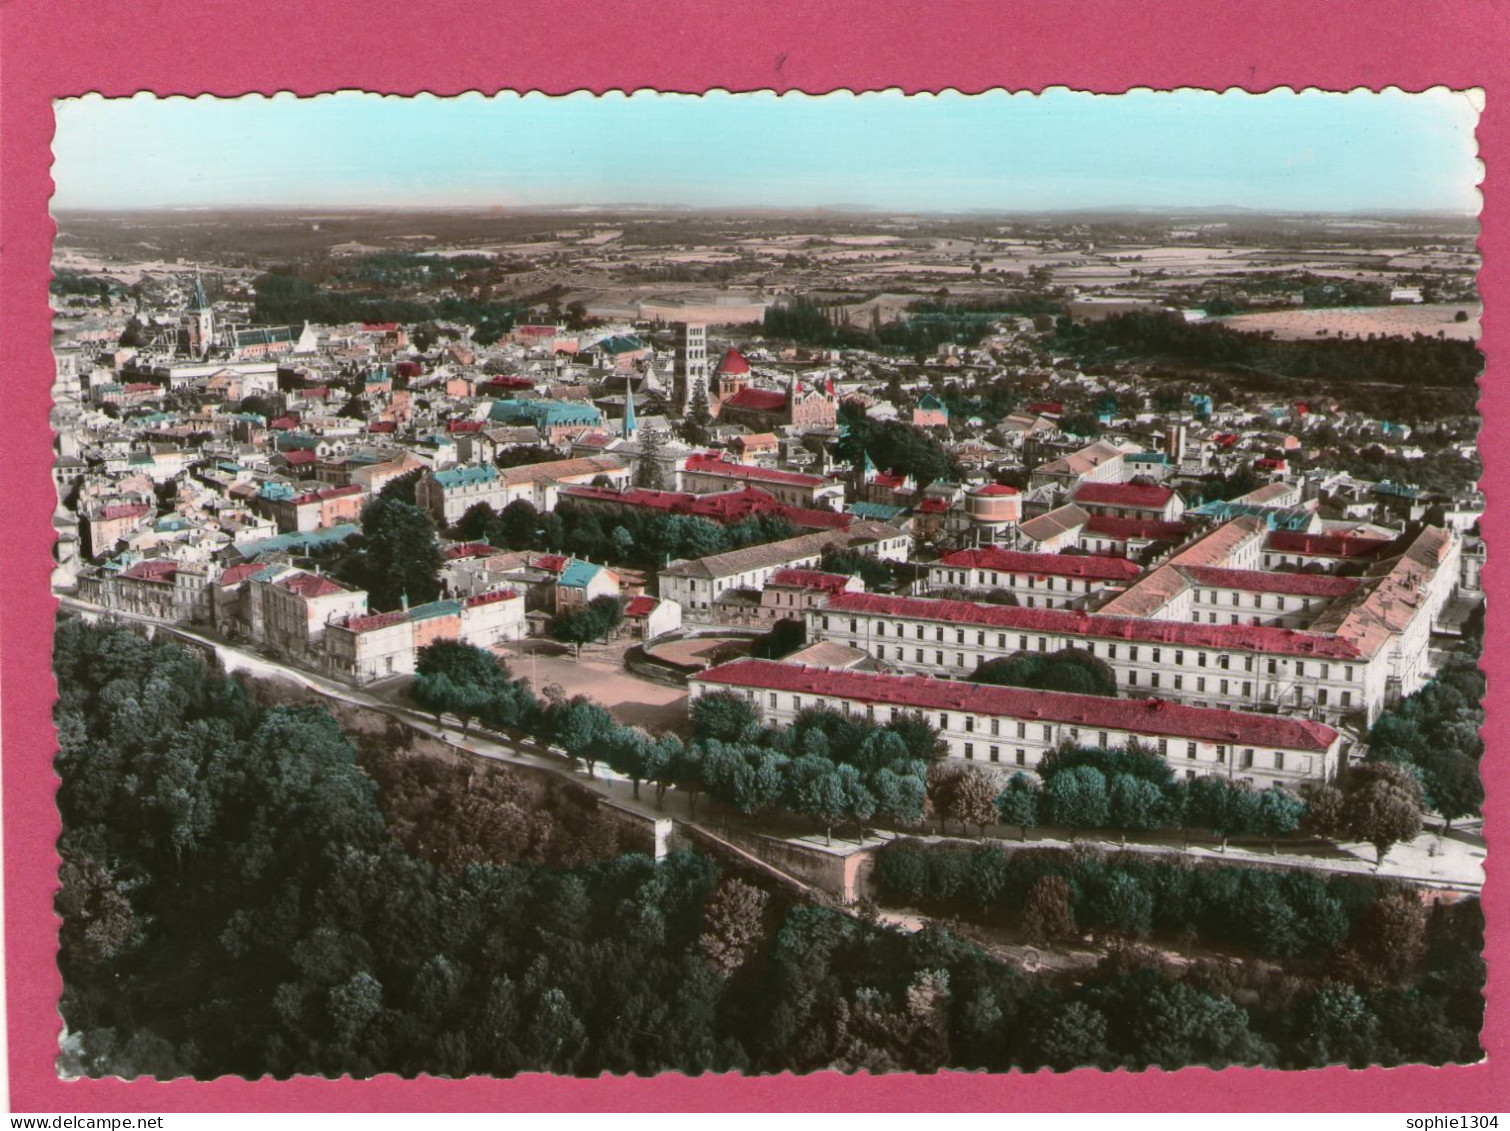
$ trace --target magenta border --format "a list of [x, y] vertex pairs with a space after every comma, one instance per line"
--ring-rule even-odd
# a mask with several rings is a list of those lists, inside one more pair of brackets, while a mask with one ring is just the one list
[[[1491, 852], [1486, 900], [1491, 958], [1485, 1064], [1467, 1067], [1292, 1073], [1246, 1070], [1127, 1073], [731, 1078], [445, 1080], [140, 1082], [59, 1080], [54, 1076], [59, 980], [55, 967], [53, 773], [50, 564], [49, 314], [45, 302], [52, 227], [48, 214], [52, 98], [96, 91], [109, 95], [365, 89], [401, 93], [510, 89], [805, 90], [1042, 88], [1053, 84], [1112, 93], [1138, 86], [1227, 88], [1484, 87], [1488, 99], [1478, 138], [1487, 165], [1483, 222], [1484, 347], [1492, 363], [1483, 387], [1489, 588], [1497, 594], [1510, 585], [1504, 545], [1510, 456], [1501, 440], [1510, 405], [1494, 362], [1505, 349], [1507, 210], [1498, 163], [1510, 156], [1510, 121], [1499, 104], [1510, 97], [1510, 8], [1475, 0], [1273, 0], [1249, 5], [1212, 0], [1109, 0], [898, 3], [894, 0], [766, 0], [748, 5], [646, 0], [632, 6], [565, 0], [488, 5], [469, 0], [430, 0], [422, 7], [352, 0], [338, 6], [286, 0], [60, 4], [13, 0], [0, 50], [0, 297], [0, 378], [7, 429], [0, 450], [4, 535], [0, 540], [0, 740], [3, 744], [6, 994], [12, 1110], [37, 1112], [782, 1110], [803, 1111], [1505, 1111], [1510, 1088], [1494, 1069], [1507, 1051], [1505, 857]], [[1505, 817], [1508, 657], [1491, 644], [1486, 814], [1495, 829]], [[1499, 602], [1490, 602], [1489, 641], [1506, 628]]]

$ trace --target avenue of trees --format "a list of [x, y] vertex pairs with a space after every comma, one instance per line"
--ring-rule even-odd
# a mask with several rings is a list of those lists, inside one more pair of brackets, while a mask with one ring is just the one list
[[616, 514], [563, 499], [553, 512], [542, 515], [527, 500], [516, 500], [497, 513], [486, 503], [477, 503], [462, 516], [454, 532], [465, 540], [487, 540], [490, 544], [509, 549], [546, 549], [590, 560], [646, 569], [662, 568], [669, 560], [701, 557], [797, 536], [802, 530], [778, 515], [758, 515], [726, 526], [703, 518], [624, 508]]
[[[404, 752], [405, 739], [376, 730], [353, 742], [323, 708], [287, 702], [288, 690], [215, 676], [193, 653], [115, 624], [66, 619], [56, 633], [59, 808], [62, 1070], [91, 1076], [492, 1075], [746, 1071], [1008, 1069], [1250, 1063], [1295, 1067], [1332, 1063], [1476, 1061], [1483, 1004], [1482, 921], [1471, 898], [1425, 913], [1355, 879], [1270, 896], [1248, 879], [1208, 879], [1302, 911], [1289, 929], [1312, 954], [1336, 937], [1356, 951], [1324, 980], [1201, 960], [1179, 969], [1127, 950], [1070, 979], [1027, 975], [936, 927], [909, 934], [722, 872], [707, 855], [627, 855], [587, 803], [543, 795], [518, 772], [428, 762]], [[878, 785], [885, 755], [925, 763], [934, 737], [915, 723], [874, 730], [832, 715], [766, 738], [727, 713], [690, 745], [615, 726], [594, 703], [557, 696], [537, 705], [530, 729], [580, 756], [640, 763], [642, 781], [676, 782], [658, 763], [702, 756], [759, 779], [769, 756], [853, 769]], [[1154, 932], [1174, 915], [1177, 886], [1118, 863], [1096, 889], [1082, 870], [1060, 876], [1071, 895], [1066, 925], [1061, 889], [1036, 893], [1037, 922], [1052, 930], [1117, 921], [1138, 929], [1145, 898]], [[508, 680], [457, 655], [442, 663], [430, 655], [426, 673], [491, 681], [496, 698], [509, 698]], [[717, 773], [679, 771], [712, 789]], [[1186, 898], [1218, 899], [1192, 879]], [[979, 887], [968, 894], [976, 907], [994, 906]]]
[[1478, 732], [1485, 719], [1482, 703], [1486, 682], [1472, 653], [1455, 653], [1446, 661], [1432, 682], [1394, 707], [1384, 711], [1369, 732], [1369, 759], [1404, 766], [1419, 780], [1426, 805], [1440, 814], [1449, 826], [1456, 819], [1478, 815], [1485, 796], [1479, 770], [1485, 746]]

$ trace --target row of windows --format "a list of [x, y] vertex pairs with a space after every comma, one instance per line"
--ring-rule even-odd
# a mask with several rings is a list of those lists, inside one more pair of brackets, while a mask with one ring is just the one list
[[[1043, 579], [1045, 590], [1056, 591], [1056, 578], [1052, 576], [1044, 577], [1040, 575], [1024, 575], [1024, 586], [1031, 590], [1037, 588], [1037, 581]], [[962, 586], [971, 584], [970, 575], [967, 571], [944, 570], [945, 582]], [[1074, 592], [1076, 584], [1074, 578], [1064, 578], [1063, 590], [1068, 593]], [[1001, 587], [1000, 574], [992, 572], [989, 576], [989, 585]], [[1018, 575], [1009, 574], [1007, 586], [1014, 588], [1019, 585]], [[986, 574], [982, 571], [976, 584], [986, 585]], [[1089, 582], [1081, 581], [1081, 591], [1089, 591]]]
[[[1310, 662], [1296, 659], [1293, 663], [1294, 676], [1327, 680], [1333, 678], [1333, 665], [1326, 662]], [[1149, 663], [1187, 666], [1185, 648], [1147, 647]], [[1230, 654], [1191, 650], [1195, 667], [1208, 668], [1212, 655], [1219, 670], [1230, 670], [1233, 658]], [[1119, 645], [1085, 641], [1082, 646], [1093, 655], [1110, 660], [1119, 660]], [[1144, 646], [1126, 645], [1125, 659], [1129, 662], [1138, 662]], [[1004, 652], [1009, 648], [1010, 634], [995, 633], [995, 647]], [[1355, 679], [1355, 665], [1337, 665], [1344, 680], [1350, 682]], [[1279, 660], [1270, 656], [1265, 662], [1268, 675], [1280, 675]], [[1029, 651], [1031, 638], [1027, 635], [1017, 635], [1016, 651]], [[988, 632], [975, 630], [975, 646], [987, 647]], [[1255, 657], [1247, 654], [1243, 659], [1243, 672], [1254, 672]], [[877, 622], [874, 626], [874, 636], [887, 637], [886, 622]], [[1036, 639], [1037, 651], [1048, 651], [1049, 639], [1039, 635]], [[852, 635], [860, 635], [858, 618], [849, 618], [849, 630]], [[954, 643], [966, 644], [967, 630], [956, 629]], [[934, 641], [945, 641], [946, 629], [935, 626]], [[899, 622], [894, 627], [894, 636], [905, 639], [905, 625]], [[917, 640], [925, 639], [925, 626], [920, 623], [915, 626]], [[825, 615], [821, 620], [824, 630], [830, 630], [831, 618]], [[1173, 658], [1165, 661], [1166, 651]], [[965, 666], [962, 658], [957, 666]]]

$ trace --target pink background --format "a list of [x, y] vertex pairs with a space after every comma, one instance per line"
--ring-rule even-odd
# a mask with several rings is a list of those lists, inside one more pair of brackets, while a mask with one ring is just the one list
[[[54, 604], [48, 596], [51, 490], [49, 412], [50, 98], [80, 94], [300, 92], [355, 88], [401, 93], [512, 89], [804, 90], [1043, 88], [1052, 84], [1113, 93], [1136, 86], [1225, 88], [1484, 87], [1489, 101], [1478, 135], [1487, 165], [1483, 233], [1484, 348], [1492, 362], [1483, 388], [1489, 588], [1498, 594], [1510, 580], [1505, 554], [1508, 392], [1498, 388], [1496, 360], [1505, 350], [1507, 208], [1500, 162], [1507, 158], [1510, 6], [1463, 0], [1266, 0], [1262, 3], [1089, 0], [1014, 3], [774, 2], [730, 4], [669, 0], [622, 4], [568, 2], [491, 5], [468, 0], [311, 4], [304, 0], [263, 0], [242, 4], [189, 0], [11, 0], [0, 52], [0, 288], [4, 312], [0, 364], [6, 430], [0, 451], [6, 535], [0, 539], [0, 737], [4, 750], [5, 949], [11, 1097], [16, 1111], [401, 1110], [1367, 1110], [1477, 1112], [1506, 1110], [1506, 1085], [1491, 1065], [1506, 1054], [1504, 854], [1493, 844], [1485, 905], [1490, 931], [1490, 1010], [1483, 1040], [1491, 1063], [1461, 1068], [1282, 1073], [1248, 1070], [1009, 1076], [709, 1078], [323, 1081], [174, 1083], [56, 1080], [59, 978], [55, 968], [53, 751], [49, 651]], [[1497, 829], [1506, 813], [1501, 743], [1510, 661], [1493, 646], [1505, 626], [1504, 606], [1494, 600], [1489, 611], [1488, 818]]]

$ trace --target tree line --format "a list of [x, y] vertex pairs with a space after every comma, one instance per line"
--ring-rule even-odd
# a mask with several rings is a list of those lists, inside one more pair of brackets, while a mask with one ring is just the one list
[[1472, 342], [1432, 337], [1333, 338], [1286, 341], [1208, 323], [1186, 323], [1182, 318], [1162, 313], [1130, 312], [1091, 323], [1061, 318], [1050, 344], [1068, 353], [1083, 363], [1169, 359], [1234, 370], [1255, 370], [1293, 379], [1324, 380], [1334, 383], [1379, 382], [1404, 386], [1441, 386], [1472, 391], [1483, 368], [1483, 357]]

